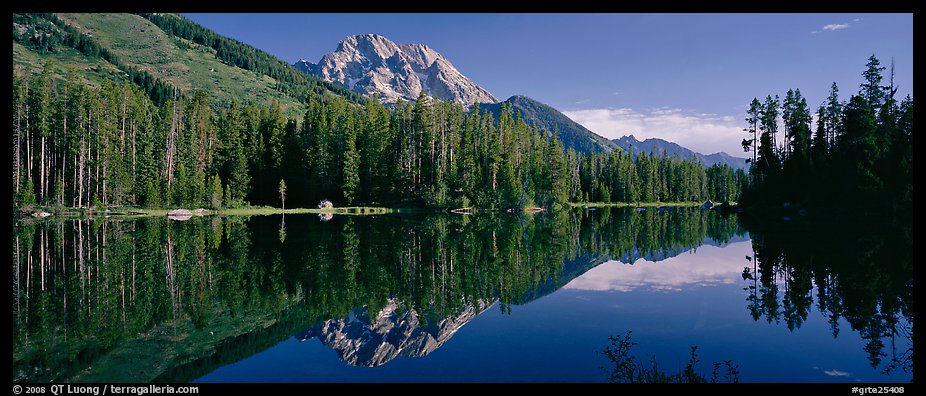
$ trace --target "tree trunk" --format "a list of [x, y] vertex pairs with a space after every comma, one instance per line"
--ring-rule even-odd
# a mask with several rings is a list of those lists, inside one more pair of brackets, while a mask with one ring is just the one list
[[136, 131], [137, 127], [136, 123], [133, 119], [132, 126], [132, 168], [133, 174], [135, 173], [136, 169], [136, 145], [137, 135]]
[[43, 135], [41, 138], [41, 148], [40, 171], [40, 189], [39, 202], [43, 204], [45, 200], [46, 188], [46, 179], [45, 172], [46, 168], [45, 155], [45, 147], [46, 137]]
[[41, 290], [44, 291], [45, 289], [45, 266], [44, 268], [45, 260], [45, 231], [43, 228], [40, 232], [40, 244], [39, 248], [40, 252], [40, 262]]
[[21, 259], [20, 252], [20, 244], [19, 235], [16, 235], [16, 260], [14, 270], [14, 276], [16, 308], [16, 318], [20, 319], [22, 314], [20, 304], [21, 295], [20, 274]]
[[120, 136], [121, 145], [120, 154], [124, 156], [125, 150], [125, 133], [126, 111], [126, 99], [123, 95], [122, 111], [121, 128], [121, 138]]
[[79, 157], [80, 158], [79, 171], [79, 175], [77, 181], [79, 186], [78, 191], [77, 207], [83, 207], [84, 183], [85, 154], [86, 146], [85, 138], [82, 133]]
[[15, 192], [18, 196], [20, 190], [21, 164], [21, 129], [22, 107], [23, 97], [19, 96], [17, 103], [16, 128], [15, 133], [15, 155], [14, 160], [15, 166]]
[[444, 107], [445, 106], [441, 105], [440, 120], [440, 130], [441, 140], [440, 145], [441, 149], [440, 154], [440, 165], [438, 177], [439, 182], [444, 180], [444, 176], [446, 164], [446, 152], [447, 148], [446, 141], [445, 118], [444, 111]]
[[67, 151], [67, 91], [65, 87], [63, 109], [63, 120], [62, 143], [60, 151], [61, 160], [60, 179], [61, 186], [60, 187], [60, 195], [58, 199], [58, 205], [64, 205], [64, 201], [66, 188], [65, 179], [65, 175]]
[[25, 128], [26, 132], [26, 156], [27, 162], [26, 166], [27, 178], [31, 185], [32, 177], [31, 171], [32, 169], [32, 151], [31, 149], [32, 143], [29, 118], [30, 118], [28, 96], [29, 82], [27, 79], [25, 82], [24, 102], [25, 104], [25, 116], [26, 124]]
[[178, 124], [177, 109], [179, 105], [177, 102], [177, 95], [175, 91], [172, 113], [170, 130], [166, 137], [165, 142], [165, 178], [167, 182], [167, 187], [168, 195], [171, 190], [174, 160], [174, 148]]
[[104, 208], [107, 207], [107, 190], [106, 192], [107, 186], [107, 178], [108, 180], [107, 174], [108, 158], [104, 158], [103, 163], [103, 169], [102, 192], [102, 203]]
[[78, 181], [77, 177], [78, 169], [78, 157], [76, 152], [72, 159], [72, 193], [71, 206], [76, 206], [78, 199]]
[[[94, 193], [99, 201], [100, 197], [100, 156], [101, 158], [100, 151], [99, 138], [97, 138], [96, 150], [97, 154], [97, 159], [94, 163], [94, 174], [95, 172], [94, 181]], [[98, 120], [98, 126], [99, 124], [99, 118]]]

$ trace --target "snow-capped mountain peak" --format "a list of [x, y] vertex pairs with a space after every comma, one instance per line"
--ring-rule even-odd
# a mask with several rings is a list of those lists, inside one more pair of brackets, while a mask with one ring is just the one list
[[397, 44], [379, 34], [363, 34], [350, 36], [341, 41], [334, 52], [324, 55], [317, 65], [303, 60], [294, 65], [301, 70], [317, 75], [326, 80], [343, 84], [353, 91], [370, 96], [375, 94], [383, 103], [394, 103], [399, 99], [410, 101], [416, 100], [422, 91], [436, 99], [453, 100], [467, 106], [477, 103], [494, 103], [500, 101], [495, 96], [463, 75], [441, 54], [424, 44]]

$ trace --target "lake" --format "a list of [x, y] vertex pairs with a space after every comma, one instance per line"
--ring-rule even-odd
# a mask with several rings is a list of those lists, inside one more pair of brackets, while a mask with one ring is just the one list
[[909, 382], [912, 377], [912, 319], [913, 291], [912, 228], [793, 220], [771, 222], [697, 208], [576, 210], [534, 214], [321, 216], [316, 215], [196, 217], [184, 222], [159, 218], [19, 221], [13, 225], [12, 249], [13, 381], [38, 382], [604, 382], [614, 364], [604, 352], [613, 336], [629, 335], [635, 344], [630, 354], [645, 362], [655, 359], [668, 373], [682, 370], [697, 345], [698, 371], [710, 377], [713, 362], [732, 361], [742, 382]]

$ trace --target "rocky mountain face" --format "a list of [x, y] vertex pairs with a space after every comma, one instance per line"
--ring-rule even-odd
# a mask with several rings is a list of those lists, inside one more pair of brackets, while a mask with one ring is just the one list
[[672, 142], [661, 139], [655, 138], [646, 139], [642, 141], [637, 140], [633, 135], [629, 135], [611, 141], [624, 150], [636, 154], [643, 152], [660, 155], [664, 152], [670, 157], [677, 154], [681, 159], [695, 159], [701, 162], [707, 167], [717, 164], [726, 164], [730, 166], [734, 169], [742, 169], [747, 170], [748, 166], [745, 158], [734, 157], [724, 152], [720, 152], [707, 155], [699, 153]]
[[416, 100], [422, 91], [432, 97], [444, 100], [454, 100], [468, 106], [477, 103], [494, 103], [500, 101], [495, 96], [464, 76], [441, 54], [423, 44], [397, 44], [382, 36], [374, 34], [352, 35], [341, 41], [334, 52], [324, 55], [317, 65], [301, 59], [294, 66], [308, 73], [317, 75], [327, 81], [343, 84], [353, 91], [370, 96], [376, 95], [383, 103], [394, 103], [399, 99], [410, 101]]
[[461, 327], [490, 307], [493, 302], [481, 302], [467, 307], [455, 315], [446, 317], [435, 323], [426, 323], [417, 312], [408, 308], [405, 304], [394, 299], [390, 299], [385, 308], [371, 316], [366, 307], [352, 311], [346, 318], [329, 320], [317, 327], [309, 329], [294, 336], [302, 342], [316, 337], [325, 345], [335, 350], [341, 360], [355, 366], [375, 367], [387, 363], [399, 356], [410, 357], [423, 357], [437, 349], [450, 339]]

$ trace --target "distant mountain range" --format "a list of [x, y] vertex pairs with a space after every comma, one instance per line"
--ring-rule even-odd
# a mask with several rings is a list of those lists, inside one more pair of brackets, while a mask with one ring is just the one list
[[500, 101], [494, 95], [464, 76], [441, 54], [423, 44], [397, 44], [382, 36], [375, 34], [352, 35], [341, 41], [334, 52], [324, 55], [317, 65], [302, 59], [295, 63], [295, 67], [308, 73], [316, 75], [327, 81], [343, 84], [353, 91], [369, 96], [377, 95], [383, 103], [394, 103], [398, 100], [415, 101], [422, 91], [434, 98], [457, 101], [467, 106], [477, 103], [494, 103]]
[[699, 153], [672, 142], [656, 138], [651, 138], [640, 141], [636, 139], [633, 135], [629, 135], [616, 139], [611, 140], [615, 145], [626, 151], [638, 154], [642, 152], [659, 155], [665, 153], [669, 156], [677, 155], [683, 159], [695, 159], [701, 162], [708, 167], [717, 164], [726, 164], [735, 169], [748, 169], [746, 158], [734, 157], [724, 152], [720, 152], [707, 155]]

